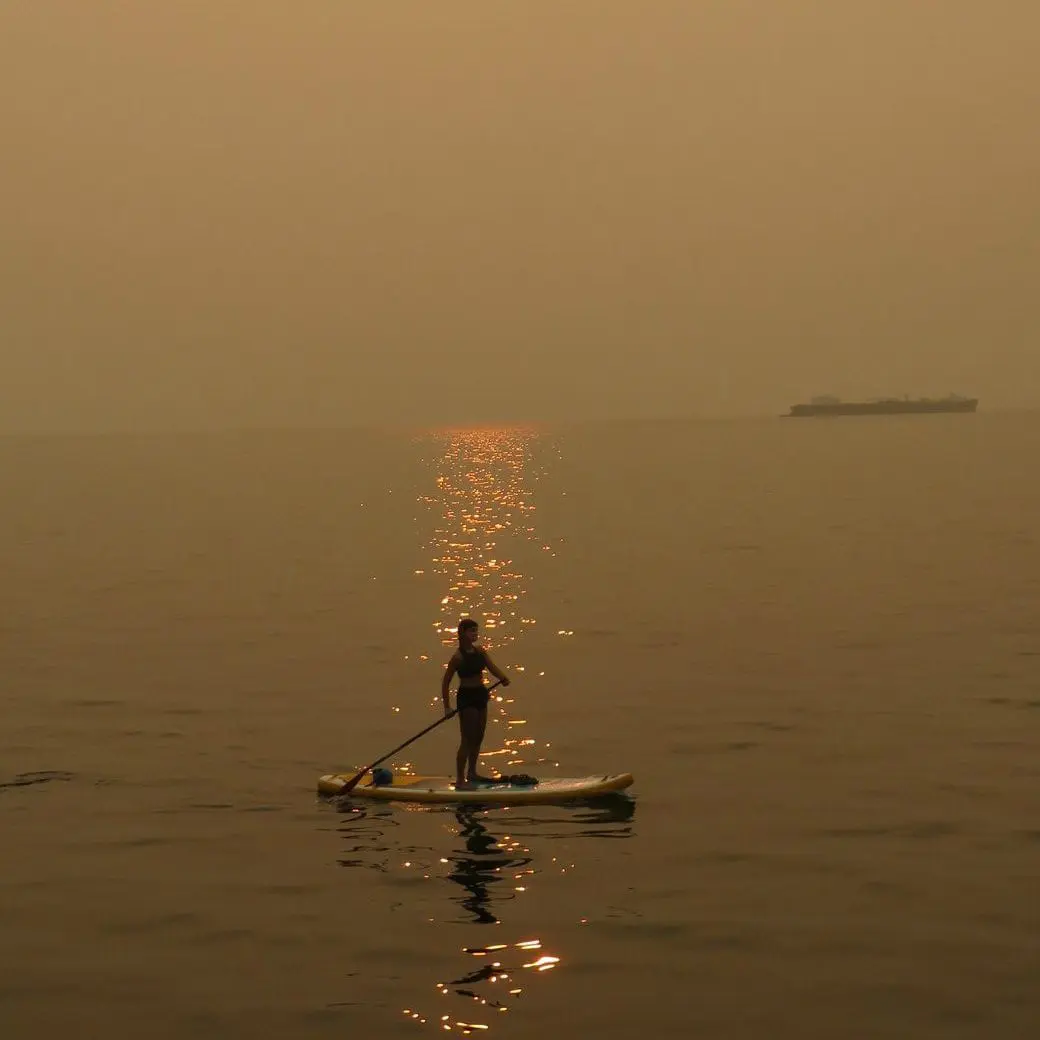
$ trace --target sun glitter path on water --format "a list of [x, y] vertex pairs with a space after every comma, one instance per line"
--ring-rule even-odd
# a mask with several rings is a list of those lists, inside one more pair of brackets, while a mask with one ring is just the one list
[[[437, 617], [432, 622], [443, 648], [454, 647], [459, 618], [472, 615], [481, 623], [483, 641], [502, 668], [519, 679], [543, 678], [544, 671], [530, 673], [517, 652], [525, 630], [536, 624], [536, 618], [523, 606], [531, 580], [516, 563], [514, 550], [526, 543], [555, 556], [551, 547], [538, 541], [533, 487], [541, 473], [533, 461], [532, 448], [539, 434], [528, 427], [445, 430], [432, 436], [438, 450], [432, 461], [436, 471], [435, 492], [419, 499], [435, 516], [434, 532], [426, 544], [433, 573], [443, 577], [447, 587], [439, 598]], [[492, 696], [488, 722], [506, 727], [499, 745], [486, 747], [481, 759], [495, 759], [501, 771], [530, 762], [543, 765], [551, 760], [536, 753], [536, 740], [524, 734], [527, 719], [513, 717], [513, 696], [501, 687]], [[489, 743], [494, 743], [493, 729], [489, 729]]]

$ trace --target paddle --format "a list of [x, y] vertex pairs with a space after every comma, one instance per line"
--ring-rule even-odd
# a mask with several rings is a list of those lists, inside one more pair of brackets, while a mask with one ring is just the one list
[[[343, 794], [349, 794], [365, 774], [410, 744], [455, 715], [459, 709], [456, 708], [372, 763], [362, 769], [348, 781], [338, 793]], [[501, 679], [487, 688], [489, 692], [499, 685]]]

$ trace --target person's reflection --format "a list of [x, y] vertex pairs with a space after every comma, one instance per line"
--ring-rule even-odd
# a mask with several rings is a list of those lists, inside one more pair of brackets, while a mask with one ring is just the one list
[[[461, 906], [472, 924], [499, 924], [499, 906], [526, 891], [529, 878], [536, 873], [532, 852], [515, 834], [522, 833], [526, 842], [538, 837], [548, 842], [578, 838], [630, 838], [634, 833], [635, 801], [624, 795], [588, 802], [505, 810], [487, 805], [464, 805], [434, 810], [437, 814], [451, 812], [457, 821], [461, 847], [452, 852], [417, 848], [394, 836], [394, 827], [414, 828], [416, 817], [391, 805], [364, 806], [339, 798], [335, 809], [342, 814], [338, 829], [345, 841], [338, 861], [341, 866], [391, 872], [401, 868], [402, 852], [426, 854], [449, 864], [446, 877], [461, 889], [450, 901]], [[567, 957], [556, 941], [544, 941], [527, 920], [518, 936], [514, 922], [514, 934], [503, 943], [499, 930], [482, 933], [495, 941], [462, 947], [463, 964], [456, 964], [445, 981], [436, 981], [437, 1007], [419, 1011], [411, 998], [403, 1013], [422, 1024], [435, 1024], [447, 1031], [469, 1035], [491, 1029], [497, 1014], [512, 1008], [534, 979], [561, 966]], [[555, 872], [555, 859], [542, 855], [543, 868]], [[488, 822], [501, 834], [491, 833]]]
[[[499, 919], [492, 909], [494, 903], [512, 899], [527, 886], [514, 884], [518, 875], [533, 875], [531, 850], [511, 836], [495, 837], [483, 822], [489, 810], [475, 806], [460, 806], [454, 810], [466, 851], [449, 856], [449, 880], [461, 886], [468, 893], [460, 902], [479, 924], [498, 924]], [[537, 822], [537, 831], [529, 826], [536, 821], [511, 818], [511, 825], [521, 825], [527, 833], [542, 837], [628, 838], [633, 832], [634, 800], [621, 796], [574, 807], [562, 817], [546, 816]]]
[[[454, 811], [465, 850], [450, 857], [449, 879], [466, 891], [459, 902], [478, 924], [498, 924], [497, 905], [526, 890], [527, 875], [534, 875], [532, 851], [511, 835], [494, 836], [484, 821], [494, 817], [505, 828], [521, 830], [527, 838], [536, 836], [550, 840], [574, 837], [601, 838], [628, 838], [633, 832], [635, 801], [623, 796], [585, 804], [575, 803], [566, 808], [542, 806], [537, 814], [496, 816], [494, 809], [460, 805]], [[451, 993], [478, 1007], [505, 1012], [527, 987], [520, 976], [536, 977], [559, 966], [562, 955], [560, 949], [547, 949], [541, 939], [528, 933], [526, 938], [463, 948], [464, 955], [477, 961], [447, 981], [436, 985], [443, 994]], [[475, 1024], [459, 1020], [454, 1023], [464, 1034], [475, 1029], [487, 1030], [490, 1023]]]
[[480, 924], [497, 924], [499, 918], [490, 910], [494, 900], [515, 899], [516, 890], [502, 886], [519, 870], [527, 867], [531, 860], [530, 856], [516, 856], [508, 854], [514, 849], [520, 849], [519, 842], [505, 848], [480, 820], [486, 811], [472, 806], [458, 807], [455, 814], [460, 826], [459, 833], [465, 842], [466, 854], [458, 853], [449, 858], [452, 865], [447, 877], [470, 893], [461, 900], [461, 904]]

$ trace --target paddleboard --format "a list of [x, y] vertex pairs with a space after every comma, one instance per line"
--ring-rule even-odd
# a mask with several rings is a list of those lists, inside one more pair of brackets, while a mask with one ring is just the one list
[[[587, 799], [622, 790], [630, 786], [635, 780], [630, 772], [572, 778], [546, 778], [533, 785], [506, 783], [482, 783], [473, 788], [456, 790], [454, 780], [448, 777], [420, 776], [395, 776], [390, 783], [374, 785], [368, 778], [362, 780], [350, 793], [350, 797], [388, 801], [393, 800], [426, 803], [470, 803], [527, 804], [557, 802], [576, 799]], [[334, 795], [340, 792], [353, 774], [325, 774], [318, 779], [319, 793]]]

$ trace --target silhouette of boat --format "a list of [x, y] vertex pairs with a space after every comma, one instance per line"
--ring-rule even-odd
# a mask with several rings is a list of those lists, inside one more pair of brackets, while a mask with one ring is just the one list
[[820, 396], [812, 398], [810, 402], [792, 405], [789, 412], [784, 417], [823, 417], [834, 416], [956, 413], [975, 413], [979, 402], [977, 398], [970, 398], [952, 394], [944, 398], [883, 398], [866, 401], [848, 402], [833, 396]]

